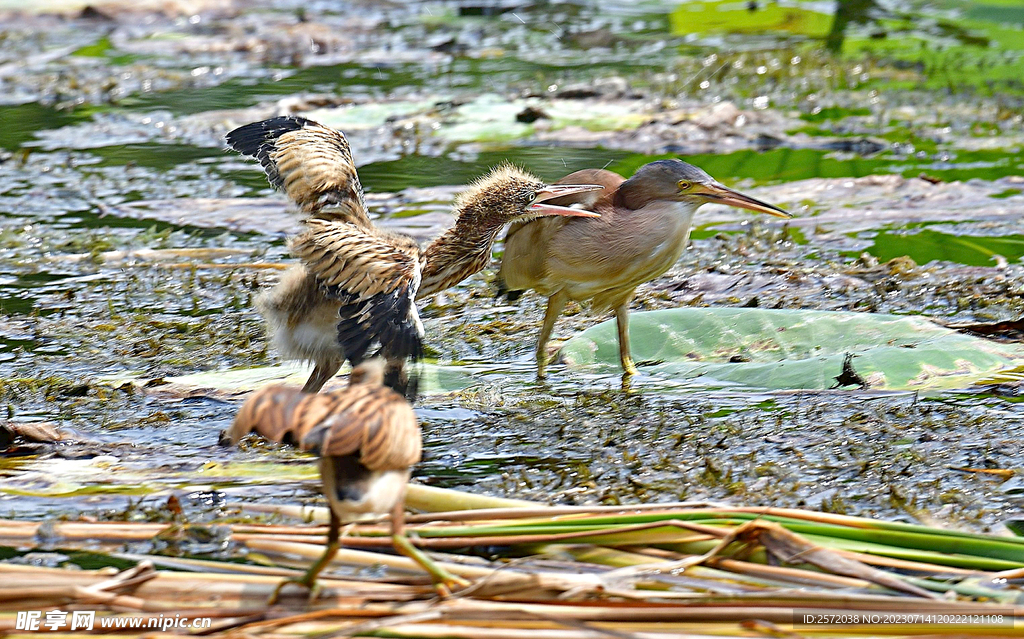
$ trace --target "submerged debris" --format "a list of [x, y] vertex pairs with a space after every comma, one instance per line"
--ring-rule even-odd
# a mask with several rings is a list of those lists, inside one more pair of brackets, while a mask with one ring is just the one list
[[857, 386], [862, 390], [866, 390], [869, 386], [868, 382], [857, 373], [853, 366], [853, 361], [854, 355], [847, 353], [843, 360], [841, 373], [835, 377], [836, 383], [832, 388], [834, 389], [853, 385]]

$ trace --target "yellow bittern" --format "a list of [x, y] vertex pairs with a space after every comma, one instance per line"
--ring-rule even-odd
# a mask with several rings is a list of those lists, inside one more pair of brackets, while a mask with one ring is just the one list
[[346, 358], [357, 365], [376, 342], [389, 361], [385, 384], [402, 390], [405, 384], [402, 362], [419, 354], [423, 333], [415, 300], [446, 289], [484, 268], [489, 262], [492, 244], [505, 223], [549, 215], [597, 218], [597, 213], [547, 204], [554, 198], [600, 189], [600, 185], [574, 184], [549, 185], [510, 165], [502, 165], [471, 185], [454, 203], [455, 225], [421, 250], [412, 238], [378, 229], [369, 219], [347, 140], [341, 132], [300, 117], [283, 116], [243, 126], [228, 133], [227, 142], [234, 150], [259, 159], [272, 186], [283, 189], [306, 216], [306, 231], [291, 241], [290, 248], [303, 265], [285, 274], [277, 287], [256, 301], [271, 327], [275, 345], [285, 358], [311, 361], [316, 365], [303, 390], [316, 393], [339, 369]]
[[601, 313], [614, 309], [617, 325], [621, 367], [627, 376], [637, 373], [630, 353], [628, 329], [628, 308], [638, 286], [662, 275], [680, 258], [688, 240], [695, 211], [705, 203], [719, 203], [786, 218], [792, 216], [782, 209], [725, 187], [699, 168], [676, 159], [654, 161], [639, 168], [629, 180], [607, 170], [583, 170], [568, 175], [555, 184], [597, 183], [605, 187], [603, 191], [583, 193], [555, 200], [551, 204], [580, 207], [601, 214], [596, 219], [549, 218], [516, 223], [509, 229], [499, 273], [500, 288], [512, 301], [531, 288], [549, 298], [536, 352], [538, 377], [544, 377], [547, 360], [546, 347], [556, 321], [569, 300], [592, 300], [592, 312]]
[[390, 512], [393, 544], [398, 551], [419, 563], [432, 577], [440, 593], [445, 594], [453, 587], [469, 585], [466, 581], [443, 570], [413, 545], [404, 534], [404, 497], [411, 467], [421, 459], [421, 432], [413, 410], [405, 398], [383, 385], [384, 364], [378, 357], [362, 363], [352, 370], [348, 388], [321, 394], [309, 394], [296, 387], [273, 385], [262, 388], [245, 402], [224, 437], [233, 445], [252, 431], [274, 442], [290, 444], [318, 454], [323, 493], [330, 505], [330, 522], [326, 551], [301, 578], [282, 582], [273, 593], [270, 603], [275, 603], [283, 587], [291, 583], [309, 588], [314, 597], [317, 575], [328, 565], [339, 549], [341, 525], [365, 515], [382, 515]]

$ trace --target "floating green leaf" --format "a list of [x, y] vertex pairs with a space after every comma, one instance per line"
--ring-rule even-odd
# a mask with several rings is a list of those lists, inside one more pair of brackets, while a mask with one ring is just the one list
[[535, 131], [535, 125], [516, 121], [516, 114], [529, 107], [538, 108], [547, 115], [548, 128], [553, 130], [571, 126], [579, 126], [592, 131], [629, 130], [637, 127], [649, 118], [635, 105], [612, 102], [596, 102], [581, 111], [579, 102], [575, 100], [554, 99], [550, 100], [518, 99], [510, 101], [500, 95], [486, 94], [458, 107], [438, 130], [436, 134], [452, 142], [474, 141], [487, 142], [500, 142], [526, 137]]
[[[104, 378], [96, 381], [103, 384], [119, 386], [128, 382], [159, 393], [170, 394], [205, 394], [223, 396], [231, 396], [250, 392], [270, 383], [281, 383], [302, 386], [309, 374], [311, 367], [298, 364], [284, 364], [275, 366], [211, 371], [153, 380], [130, 376]], [[464, 367], [419, 364], [414, 367], [419, 380], [419, 393], [432, 394], [458, 391], [477, 383], [472, 374]], [[328, 383], [327, 389], [345, 385], [347, 376], [343, 375]]]
[[[996, 372], [1019, 366], [1024, 354], [1017, 346], [996, 343], [943, 328], [923, 317], [844, 312], [718, 308], [682, 308], [631, 314], [630, 329], [633, 356], [637, 361], [658, 362], [641, 368], [642, 372], [685, 379], [700, 378], [766, 389], [827, 389], [835, 386], [848, 353], [854, 370], [872, 389], [917, 390], [965, 387]], [[614, 321], [607, 321], [568, 341], [562, 349], [562, 358], [572, 366], [618, 367], [618, 351]]]
[[113, 47], [108, 36], [103, 36], [95, 43], [80, 48], [71, 53], [71, 55], [81, 57], [101, 57], [107, 54]]
[[451, 142], [506, 142], [530, 136], [535, 132], [535, 125], [517, 121], [517, 114], [530, 106], [544, 112], [547, 129], [558, 129], [570, 126], [579, 126], [592, 131], [629, 130], [641, 125], [648, 117], [638, 105], [618, 102], [599, 102], [587, 105], [586, 110], [581, 110], [579, 101], [563, 99], [509, 99], [495, 94], [484, 94], [474, 99], [451, 107], [437, 108], [436, 100], [400, 101], [385, 103], [374, 103], [316, 110], [304, 115], [310, 118], [346, 131], [372, 129], [384, 125], [389, 118], [403, 119], [421, 128], [421, 133], [439, 137]]
[[813, 3], [805, 3], [801, 6], [785, 5], [781, 3], [766, 3], [752, 11], [746, 4], [729, 0], [720, 0], [705, 2], [685, 2], [670, 14], [671, 32], [677, 35], [715, 33], [754, 33], [777, 32], [814, 37], [822, 37], [827, 34], [834, 18], [829, 13], [821, 12]]
[[891, 231], [883, 231], [877, 234], [873, 244], [865, 250], [883, 261], [906, 255], [921, 265], [936, 260], [945, 260], [975, 266], [995, 266], [998, 255], [1012, 262], [1018, 262], [1024, 255], [1024, 236], [1014, 235], [999, 237], [954, 234], [930, 229], [900, 229]]

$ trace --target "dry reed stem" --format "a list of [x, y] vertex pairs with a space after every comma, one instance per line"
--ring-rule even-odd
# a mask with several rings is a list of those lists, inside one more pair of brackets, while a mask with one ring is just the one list
[[[441, 563], [448, 571], [474, 580], [474, 585], [438, 602], [430, 586], [395, 583], [409, 578], [397, 576], [387, 581], [323, 576], [321, 597], [312, 605], [332, 608], [270, 619], [268, 615], [308, 608], [305, 596], [285, 596], [284, 604], [268, 610], [264, 602], [281, 578], [297, 573], [283, 568], [121, 553], [111, 555], [195, 572], [159, 572], [144, 563], [129, 571], [81, 571], [0, 564], [0, 610], [46, 609], [55, 605], [129, 611], [145, 617], [168, 611], [227, 619], [209, 633], [216, 636], [292, 637], [318, 632], [327, 637], [384, 632], [394, 636], [469, 637], [476, 639], [568, 639], [696, 636], [702, 633], [788, 634], [795, 607], [825, 614], [915, 612], [1016, 615], [1024, 620], [1024, 606], [917, 598], [854, 590], [879, 584], [923, 597], [935, 596], [867, 564], [937, 575], [1017, 578], [1024, 571], [984, 572], [825, 548], [772, 522], [756, 518], [742, 523], [702, 524], [676, 519], [566, 532], [417, 538], [415, 544], [429, 548], [511, 544], [521, 547], [552, 544], [552, 550], [580, 553], [579, 574], [570, 562], [526, 561], [494, 567], [477, 558], [451, 557]], [[706, 508], [697, 503], [655, 504], [640, 507], [544, 508], [529, 502], [502, 503], [500, 509], [457, 511], [447, 501], [452, 492], [420, 487], [419, 501], [447, 507], [444, 512], [411, 517], [410, 533], [459, 534], [469, 521], [491, 526], [563, 524], [616, 513], [729, 518], [730, 514], [768, 515], [869, 529], [872, 522], [850, 517], [777, 508]], [[304, 566], [323, 553], [324, 527], [232, 525], [232, 540], [279, 558], [280, 563]], [[131, 542], [173, 533], [187, 538], [188, 530], [178, 525], [47, 522], [45, 532], [73, 546], [85, 541]], [[418, 564], [402, 556], [344, 548], [333, 565], [388, 568], [428, 581]], [[719, 555], [734, 542], [759, 547], [789, 563], [809, 562], [829, 572], [753, 563]], [[385, 524], [359, 525], [343, 544], [364, 547], [391, 547]], [[0, 539], [23, 545], [42, 532], [38, 522], [0, 521]], [[647, 544], [717, 540], [715, 548], [694, 557], [651, 548]], [[971, 634], [1010, 632], [1005, 626], [970, 626]], [[670, 570], [688, 570], [686, 582], [656, 576]], [[951, 634], [951, 627], [919, 626], [914, 631]], [[714, 594], [714, 582], [731, 584], [733, 594]], [[13, 630], [13, 617], [0, 617], [0, 633]], [[464, 504], [494, 504], [490, 498], [471, 496]], [[638, 564], [610, 571], [602, 561]], [[884, 631], [903, 635], [910, 627], [891, 626]], [[689, 589], [656, 590], [675, 584]], [[837, 632], [824, 626], [814, 632]], [[312, 509], [291, 509], [309, 515]]]

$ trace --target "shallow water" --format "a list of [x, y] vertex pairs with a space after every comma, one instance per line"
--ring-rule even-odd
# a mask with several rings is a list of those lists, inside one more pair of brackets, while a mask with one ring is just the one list
[[[323, 35], [316, 25], [337, 29], [347, 14], [307, 7], [305, 23], [286, 2], [241, 17], [201, 11], [199, 23], [161, 18], [143, 25], [24, 17], [4, 23], [14, 53], [31, 62], [18, 72], [1, 71], [0, 152], [0, 392], [13, 419], [54, 420], [87, 442], [1, 462], [0, 517], [75, 516], [160, 518], [168, 494], [178, 494], [191, 518], [215, 517], [225, 502], [243, 499], [315, 500], [312, 468], [294, 453], [262, 447], [228, 451], [215, 443], [242, 398], [170, 397], [100, 380], [133, 376], [151, 378], [276, 363], [251, 299], [277, 272], [257, 266], [289, 261], [278, 219], [261, 224], [266, 201], [240, 231], [188, 198], [267, 197], [270, 191], [258, 167], [221, 150], [226, 130], [285, 108], [273, 101], [302, 93], [302, 108], [341, 108], [373, 212], [404, 225], [443, 209], [453, 190], [427, 188], [463, 184], [506, 159], [551, 179], [580, 168], [605, 166], [625, 174], [665, 154], [690, 160], [723, 181], [828, 222], [789, 226], [721, 212], [702, 212], [691, 248], [672, 272], [640, 290], [634, 309], [715, 305], [922, 313], [950, 321], [1010, 320], [1024, 311], [1024, 243], [1014, 214], [1024, 198], [1009, 177], [1021, 175], [1021, 87], [1010, 76], [1020, 65], [1021, 16], [1010, 7], [952, 2], [909, 8], [929, 20], [907, 26], [889, 12], [850, 27], [838, 56], [828, 54], [822, 41], [831, 23], [820, 3], [800, 3], [799, 29], [750, 34], [737, 23], [718, 33], [693, 33], [678, 16], [696, 4], [579, 3], [532, 6], [490, 18], [473, 16], [468, 2], [383, 9], [353, 4], [352, 44]], [[415, 474], [424, 483], [561, 503], [714, 498], [752, 504], [795, 505], [983, 528], [995, 526], [1022, 505], [1014, 484], [954, 468], [1015, 468], [1020, 452], [1024, 416], [1014, 383], [934, 395], [845, 391], [772, 393], [643, 374], [624, 392], [617, 374], [578, 373], [557, 365], [545, 385], [533, 380], [532, 342], [542, 314], [541, 299], [528, 295], [516, 307], [493, 301], [493, 273], [488, 270], [434, 300], [424, 310], [431, 359], [472, 370], [477, 383], [454, 393], [428, 396], [418, 408], [425, 432], [425, 460]], [[554, 111], [552, 97], [616, 115], [582, 130], [532, 128], [500, 142], [463, 107], [484, 94], [531, 101]], [[977, 193], [956, 201], [957, 185], [914, 186], [868, 195], [868, 185], [843, 190], [843, 179], [879, 174], [915, 177], [922, 173], [937, 181], [980, 180]], [[949, 43], [941, 31], [957, 10], [997, 44]], [[237, 254], [114, 258], [121, 250], [226, 247]], [[556, 331], [563, 338], [597, 322], [572, 305]], [[181, 201], [190, 218], [156, 209], [138, 216], [129, 203]], [[949, 73], [954, 54], [987, 65], [979, 78]], [[592, 79], [610, 80], [588, 98], [567, 98], [565, 92]], [[734, 103], [743, 119], [708, 120], [724, 102]], [[88, 49], [53, 57], [43, 55], [69, 43]], [[904, 255], [916, 262], [910, 270], [884, 263]], [[926, 42], [916, 61], [903, 41]], [[893, 212], [877, 223], [861, 210]]]

